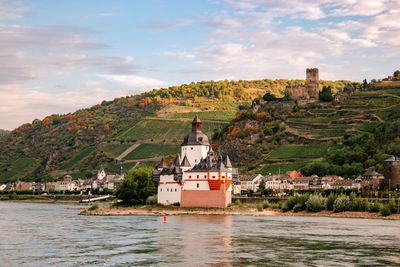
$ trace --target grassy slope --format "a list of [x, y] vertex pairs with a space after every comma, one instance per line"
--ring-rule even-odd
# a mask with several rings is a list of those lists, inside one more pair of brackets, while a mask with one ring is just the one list
[[93, 146], [92, 146], [84, 149], [72, 158], [65, 163], [60, 166], [59, 169], [63, 170], [70, 169], [74, 168], [80, 161], [86, 158], [90, 154], [94, 151], [95, 151], [97, 147]]
[[169, 155], [178, 153], [180, 150], [180, 146], [175, 144], [142, 144], [130, 153], [123, 159], [127, 160], [140, 159], [148, 158], [152, 158], [158, 156], [165, 155]]
[[318, 158], [323, 156], [326, 152], [328, 148], [328, 144], [322, 144], [318, 145], [307, 145], [303, 146], [295, 145], [281, 146], [268, 157], [270, 159], [279, 159], [302, 158]]
[[128, 144], [108, 144], [101, 148], [106, 154], [107, 155], [112, 158], [116, 158], [117, 157], [132, 145]]
[[203, 120], [227, 121], [230, 121], [235, 118], [236, 110], [230, 110], [228, 111], [223, 110], [219, 111], [208, 111], [196, 112], [176, 113], [172, 115], [176, 118], [187, 118], [191, 119], [195, 117], [196, 115], [200, 117]]
[[32, 158], [20, 158], [16, 160], [16, 162], [12, 165], [11, 169], [5, 176], [1, 177], [0, 182], [4, 182], [10, 180], [8, 181], [24, 180], [33, 178], [34, 177], [29, 177], [30, 172], [34, 170], [37, 167], [38, 163], [36, 159]]
[[[280, 168], [282, 173], [288, 170], [302, 168], [307, 162], [286, 163], [293, 158], [320, 158], [326, 154], [328, 147], [327, 143], [340, 142], [344, 136], [365, 132], [370, 133], [380, 124], [380, 120], [391, 121], [392, 115], [400, 113], [400, 97], [400, 88], [394, 88], [376, 91], [364, 91], [356, 92], [350, 97], [336, 104], [323, 103], [311, 104], [297, 111], [280, 113], [275, 109], [273, 122], [264, 122], [256, 117], [248, 117], [235, 121], [232, 129], [239, 131], [235, 140], [241, 140], [232, 145], [228, 143], [227, 148], [234, 149], [235, 153], [242, 152], [237, 161], [242, 172], [260, 172], [264, 174], [270, 173], [277, 174]], [[312, 143], [317, 142], [322, 142], [321, 144], [307, 145], [310, 141], [294, 140], [295, 145], [288, 145], [287, 140], [288, 136], [284, 133], [309, 139]], [[283, 123], [284, 127], [278, 134], [283, 134], [281, 140], [273, 138], [275, 134], [267, 132], [278, 124]], [[227, 134], [221, 138], [225, 139], [234, 133], [230, 129]], [[258, 112], [269, 111], [261, 106]], [[278, 160], [278, 162], [271, 164], [269, 160]], [[274, 151], [269, 154], [262, 151]], [[244, 128], [251, 125], [248, 131]], [[283, 121], [281, 115], [286, 116]], [[243, 162], [242, 158], [247, 158]]]
[[[117, 137], [117, 140], [148, 140], [152, 139], [157, 140], [175, 140], [180, 141], [190, 131], [191, 127], [191, 120], [185, 120], [184, 121], [178, 120], [173, 120], [151, 119], [144, 119], [139, 122], [129, 129], [124, 132], [124, 134]], [[210, 136], [213, 134], [214, 129], [220, 129], [224, 127], [227, 123], [211, 122], [203, 122], [203, 132]]]

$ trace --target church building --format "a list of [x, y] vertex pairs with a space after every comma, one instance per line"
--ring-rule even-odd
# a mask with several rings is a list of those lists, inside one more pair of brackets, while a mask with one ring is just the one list
[[184, 207], [225, 207], [231, 202], [232, 186], [232, 179], [237, 178], [238, 174], [237, 169], [233, 168], [228, 155], [224, 158], [213, 150], [206, 135], [201, 131], [202, 123], [196, 115], [192, 123], [192, 131], [185, 137], [181, 147], [181, 153], [177, 155], [173, 163], [168, 167], [162, 158], [160, 166], [153, 170], [153, 178], [158, 184], [158, 202], [165, 205], [177, 203]]

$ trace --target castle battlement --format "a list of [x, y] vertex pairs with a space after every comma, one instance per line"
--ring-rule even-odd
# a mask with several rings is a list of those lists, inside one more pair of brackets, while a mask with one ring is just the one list
[[285, 89], [292, 93], [292, 99], [295, 100], [319, 100], [319, 72], [318, 68], [307, 68], [306, 71], [306, 82], [304, 86], [288, 87]]

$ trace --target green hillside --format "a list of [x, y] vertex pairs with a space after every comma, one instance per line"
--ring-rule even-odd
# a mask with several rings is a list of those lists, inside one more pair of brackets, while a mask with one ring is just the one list
[[180, 150], [180, 146], [175, 144], [140, 144], [137, 148], [124, 157], [125, 160], [131, 160], [142, 159], [151, 158], [159, 156], [175, 154], [179, 152]]
[[0, 138], [5, 135], [9, 133], [9, 131], [0, 129]]
[[[102, 166], [110, 172], [118, 172], [121, 163], [126, 171], [136, 166], [136, 162], [129, 162], [129, 159], [139, 161], [141, 165], [155, 165], [151, 158], [176, 153], [179, 144], [191, 128], [191, 120], [197, 114], [203, 122], [203, 131], [211, 138], [215, 135], [215, 148], [229, 154], [242, 172], [255, 172], [270, 164], [301, 164], [290, 160], [293, 156], [298, 161], [325, 157], [335, 147], [334, 145], [357, 133], [372, 133], [382, 122], [392, 120], [394, 115], [398, 110], [400, 92], [395, 88], [386, 87], [373, 91], [359, 91], [361, 84], [348, 81], [320, 81], [320, 89], [329, 85], [333, 93], [341, 93], [349, 89], [357, 92], [337, 103], [322, 103], [310, 104], [301, 107], [294, 102], [291, 111], [281, 111], [258, 101], [266, 92], [271, 93], [279, 98], [283, 96], [286, 86], [304, 85], [304, 80], [271, 80], [265, 79], [249, 81], [204, 81], [154, 90], [138, 95], [122, 97], [64, 115], [53, 114], [43, 119], [22, 125], [0, 139], [0, 181], [4, 182], [16, 179], [41, 181], [57, 179], [68, 173], [73, 173], [74, 178], [90, 177]], [[309, 145], [306, 149], [292, 146]]]
[[241, 172], [281, 173], [289, 168], [300, 170], [306, 175], [319, 174], [317, 175], [335, 174], [347, 177], [356, 177], [369, 168], [382, 172], [382, 161], [391, 154], [400, 156], [400, 87], [394, 87], [376, 90], [376, 87], [368, 86], [362, 90], [355, 88], [347, 92], [339, 93], [337, 99], [329, 102], [299, 103], [295, 101], [265, 101], [261, 98], [255, 100], [255, 106], [241, 106], [239, 113], [226, 130], [219, 132], [216, 145], [222, 151], [229, 154], [231, 158], [240, 168]]
[[[134, 125], [130, 128], [124, 131], [124, 133], [116, 137], [116, 140], [149, 140], [153, 139], [160, 140], [180, 141], [191, 129], [191, 122], [193, 118], [192, 116], [190, 120], [175, 120], [153, 119], [144, 119], [140, 121]], [[211, 122], [203, 121], [203, 132], [210, 135], [217, 129], [221, 129], [225, 127], [228, 123], [218, 122]]]

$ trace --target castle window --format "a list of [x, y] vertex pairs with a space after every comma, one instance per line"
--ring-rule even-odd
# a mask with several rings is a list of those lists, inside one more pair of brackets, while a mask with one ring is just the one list
[[197, 183], [197, 188], [199, 188], [199, 183]]

